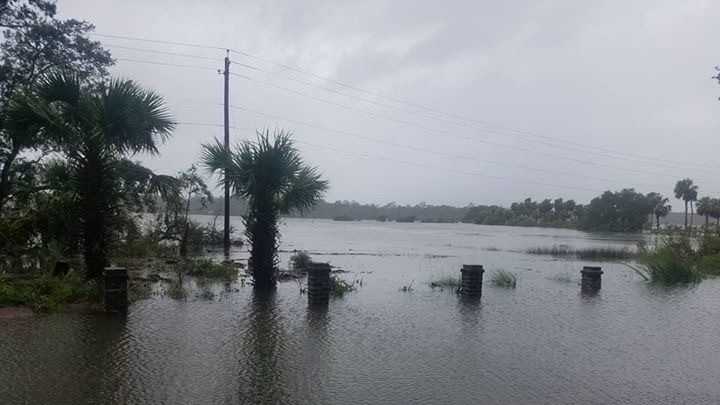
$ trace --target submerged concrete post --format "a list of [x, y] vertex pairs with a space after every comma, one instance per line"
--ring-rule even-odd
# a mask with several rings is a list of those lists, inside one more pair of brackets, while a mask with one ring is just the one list
[[479, 297], [482, 295], [482, 286], [484, 269], [482, 265], [463, 265], [461, 272], [461, 293], [466, 296]]
[[596, 293], [601, 289], [601, 276], [603, 272], [600, 267], [594, 266], [584, 266], [581, 272], [581, 293], [591, 294]]
[[111, 312], [125, 312], [129, 304], [128, 301], [128, 276], [127, 269], [122, 267], [107, 267], [104, 271], [104, 302], [105, 310]]
[[307, 285], [308, 301], [309, 305], [323, 305], [329, 303], [330, 288], [330, 276], [331, 268], [329, 263], [320, 263], [312, 262], [308, 267], [307, 272], [308, 276], [307, 281]]

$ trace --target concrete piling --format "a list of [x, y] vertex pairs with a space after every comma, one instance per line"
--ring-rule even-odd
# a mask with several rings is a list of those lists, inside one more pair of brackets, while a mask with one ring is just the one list
[[308, 266], [307, 273], [307, 283], [308, 305], [326, 305], [329, 301], [330, 291], [331, 287], [330, 282], [330, 276], [331, 268], [329, 263], [319, 263], [313, 262]]
[[126, 268], [120, 267], [107, 267], [104, 271], [104, 302], [105, 310], [109, 312], [125, 312], [129, 304], [128, 299], [128, 273]]
[[482, 265], [463, 265], [461, 272], [461, 292], [464, 296], [479, 297], [482, 295], [482, 286], [484, 269]]
[[593, 266], [584, 266], [581, 272], [581, 292], [585, 294], [593, 294], [598, 292], [601, 288], [601, 277], [603, 273], [601, 267]]

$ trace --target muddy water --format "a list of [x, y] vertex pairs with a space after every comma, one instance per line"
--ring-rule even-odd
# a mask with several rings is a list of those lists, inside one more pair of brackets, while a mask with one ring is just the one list
[[[633, 246], [639, 237], [630, 235], [594, 235], [565, 230], [438, 224], [351, 223], [314, 220], [287, 220], [283, 228], [282, 250], [304, 249], [350, 272], [342, 276], [364, 281], [361, 290], [332, 301], [326, 311], [309, 311], [296, 283], [283, 283], [272, 296], [255, 296], [250, 288], [216, 286], [213, 300], [192, 295], [185, 301], [157, 297], [134, 303], [126, 317], [74, 314], [63, 314], [17, 319], [0, 319], [0, 404], [78, 404], [83, 403], [186, 404], [263, 403], [309, 404], [440, 403], [467, 404], [720, 404], [720, 280], [708, 280], [694, 288], [663, 289], [650, 287], [624, 266], [604, 262], [603, 291], [592, 299], [580, 296], [578, 282], [582, 263], [523, 254], [526, 248], [566, 244], [573, 247]], [[512, 291], [486, 285], [481, 303], [463, 301], [449, 291], [430, 290], [426, 282], [444, 274], [458, 275], [461, 264], [484, 264], [488, 273], [501, 268], [518, 274], [518, 287]], [[400, 292], [399, 287], [413, 283], [413, 292]], [[235, 257], [247, 257], [245, 251], [234, 251]], [[290, 253], [282, 253], [283, 264]]]

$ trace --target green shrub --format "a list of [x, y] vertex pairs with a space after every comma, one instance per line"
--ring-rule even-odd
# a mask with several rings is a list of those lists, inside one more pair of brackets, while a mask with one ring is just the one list
[[696, 283], [702, 280], [703, 274], [700, 265], [704, 258], [693, 249], [690, 239], [686, 237], [676, 238], [672, 237], [663, 242], [663, 244], [652, 251], [645, 250], [641, 256], [639, 261], [643, 265], [646, 276], [650, 281], [666, 285], [685, 283]]
[[12, 281], [8, 280], [0, 280], [0, 306], [28, 306], [39, 312], [52, 312], [60, 310], [64, 305], [79, 302], [100, 302], [99, 290], [94, 282], [88, 282], [79, 274], [72, 272], [64, 277], [53, 277], [46, 273], [36, 278]]
[[498, 287], [509, 288], [516, 288], [517, 283], [517, 279], [516, 275], [510, 272], [503, 270], [498, 270], [493, 273], [491, 280], [492, 284]]
[[356, 291], [358, 287], [362, 285], [362, 281], [356, 280], [352, 282], [349, 282], [336, 276], [330, 276], [330, 283], [331, 293], [338, 297], [342, 297], [345, 293]]

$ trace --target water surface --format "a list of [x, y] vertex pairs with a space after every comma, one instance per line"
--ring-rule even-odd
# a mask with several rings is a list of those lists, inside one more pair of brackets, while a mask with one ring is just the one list
[[[81, 403], [184, 404], [262, 403], [299, 404], [449, 403], [460, 404], [720, 404], [720, 280], [708, 280], [694, 288], [661, 289], [649, 286], [623, 265], [603, 263], [603, 291], [593, 298], [579, 295], [579, 271], [584, 263], [523, 254], [526, 248], [566, 244], [572, 247], [633, 247], [640, 235], [596, 235], [567, 230], [479, 226], [462, 224], [408, 224], [290, 219], [282, 226], [282, 264], [294, 249], [310, 250], [316, 260], [326, 260], [344, 269], [347, 280], [362, 279], [363, 288], [331, 303], [325, 311], [309, 310], [295, 282], [282, 283], [275, 294], [257, 297], [250, 288], [217, 288], [212, 301], [191, 295], [186, 302], [157, 297], [134, 303], [126, 316], [59, 314], [0, 321], [0, 404], [77, 404]], [[482, 302], [464, 301], [450, 291], [431, 290], [426, 282], [443, 274], [458, 275], [461, 264], [483, 264], [487, 270]], [[495, 269], [505, 269], [518, 274], [517, 290], [493, 288], [487, 280]], [[398, 288], [413, 283], [414, 292], [402, 293]], [[246, 251], [233, 251], [235, 258], [247, 257]]]

